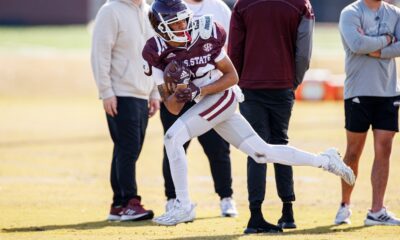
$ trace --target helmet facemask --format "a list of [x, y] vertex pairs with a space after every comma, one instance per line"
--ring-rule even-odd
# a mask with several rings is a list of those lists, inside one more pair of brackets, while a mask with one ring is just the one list
[[[168, 20], [168, 16], [164, 16], [160, 13], [156, 13], [159, 15], [157, 17], [161, 20], [157, 27], [157, 32], [156, 30], [157, 35], [164, 39], [166, 41], [170, 41], [177, 42], [186, 43], [191, 41], [191, 37], [189, 32], [192, 30], [193, 26], [192, 17], [193, 19], [193, 14], [191, 10], [187, 8], [186, 9], [179, 12], [177, 12], [175, 16], [169, 19]], [[183, 20], [186, 20], [187, 25], [186, 29], [182, 30], [172, 30], [169, 25]]]

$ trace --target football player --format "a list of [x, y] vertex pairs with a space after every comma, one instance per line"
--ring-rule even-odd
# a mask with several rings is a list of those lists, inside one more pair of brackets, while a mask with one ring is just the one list
[[[286, 145], [269, 145], [260, 138], [245, 119], [236, 110], [238, 103], [243, 100], [241, 92], [237, 86], [238, 76], [234, 67], [223, 48], [226, 37], [225, 31], [207, 15], [193, 21], [191, 12], [182, 0], [154, 0], [149, 15], [152, 26], [156, 32], [156, 36], [148, 40], [143, 50], [144, 66], [145, 74], [153, 76], [166, 107], [172, 114], [178, 114], [186, 102], [194, 100], [198, 102], [181, 116], [168, 130], [164, 138], [164, 143], [170, 163], [171, 172], [175, 187], [177, 199], [173, 208], [152, 221], [162, 225], [174, 225], [184, 222], [192, 222], [195, 217], [195, 206], [191, 201], [189, 197], [187, 177], [187, 160], [183, 146], [187, 141], [208, 131], [212, 128], [228, 142], [254, 159], [257, 163], [278, 163], [288, 165], [298, 165], [319, 167], [341, 177], [348, 183], [352, 185], [355, 180], [354, 172], [345, 165], [335, 149], [329, 149], [319, 155], [312, 154]], [[282, 231], [280, 227], [276, 227], [277, 232]]]

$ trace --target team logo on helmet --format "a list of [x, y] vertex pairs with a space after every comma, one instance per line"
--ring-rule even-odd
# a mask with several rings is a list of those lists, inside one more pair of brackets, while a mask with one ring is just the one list
[[207, 43], [203, 45], [203, 50], [207, 52], [209, 52], [213, 49], [213, 45], [211, 43]]

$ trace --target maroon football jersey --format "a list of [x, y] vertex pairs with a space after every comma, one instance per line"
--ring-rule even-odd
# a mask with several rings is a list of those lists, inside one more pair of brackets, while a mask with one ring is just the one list
[[156, 68], [164, 71], [165, 67], [172, 61], [174, 60], [182, 62], [191, 70], [192, 75], [192, 79], [198, 79], [203, 77], [212, 71], [216, 69], [216, 60], [220, 55], [226, 40], [226, 34], [224, 28], [213, 21], [212, 23], [210, 16], [203, 16], [203, 24], [198, 22], [194, 24], [196, 27], [190, 32], [193, 40], [183, 47], [172, 47], [160, 37], [156, 36], [147, 41], [142, 53], [143, 57], [147, 64], [145, 71], [146, 75], [152, 75], [152, 68]]

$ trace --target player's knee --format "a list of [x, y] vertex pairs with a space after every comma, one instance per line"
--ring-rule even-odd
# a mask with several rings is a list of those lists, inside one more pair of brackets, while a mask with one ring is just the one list
[[164, 144], [166, 148], [172, 148], [182, 146], [184, 143], [181, 138], [182, 138], [179, 134], [178, 135], [179, 131], [172, 131], [168, 130], [164, 137]]
[[174, 142], [176, 141], [176, 135], [171, 132], [167, 131], [167, 132], [164, 137], [164, 144], [166, 148], [167, 149], [174, 146]]
[[346, 153], [345, 158], [345, 162], [348, 164], [353, 164], [358, 163], [361, 153], [362, 152], [356, 151], [349, 151], [349, 149]]
[[185, 124], [179, 119], [169, 128], [164, 137], [164, 144], [172, 147], [180, 147], [184, 145], [190, 138], [189, 133], [186, 128]]
[[255, 154], [254, 152], [253, 160], [258, 163], [261, 164], [267, 163], [268, 161], [267, 155], [264, 153], [260, 153], [256, 152]]

